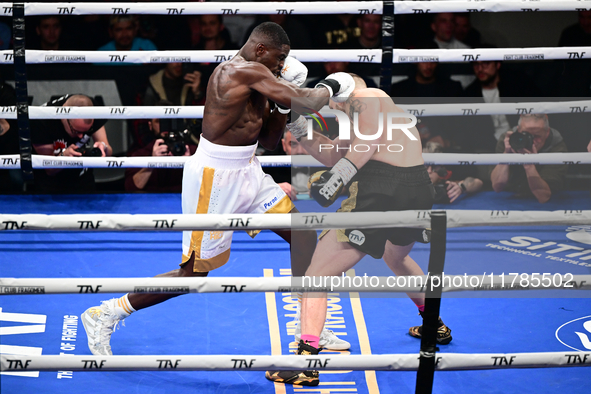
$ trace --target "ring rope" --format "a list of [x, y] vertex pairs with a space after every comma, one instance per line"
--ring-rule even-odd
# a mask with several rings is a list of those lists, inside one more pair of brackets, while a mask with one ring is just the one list
[[[483, 103], [428, 104], [398, 104], [399, 107], [413, 115], [422, 117], [439, 116], [466, 116], [489, 115], [516, 115], [537, 113], [556, 114], [568, 113], [572, 114], [591, 113], [591, 100], [580, 100], [576, 101], [548, 102]], [[204, 106], [117, 106], [109, 107], [105, 106], [89, 107], [63, 107], [29, 106], [29, 119], [75, 119], [82, 118], [123, 119], [181, 118], [203, 118]], [[16, 106], [0, 106], [0, 116], [5, 119], [17, 119]], [[325, 107], [318, 112], [325, 117], [335, 117], [334, 113], [325, 111], [329, 108]]]
[[[438, 211], [407, 210], [407, 211], [373, 212], [309, 213], [276, 214], [97, 214], [46, 215], [42, 214], [0, 214], [0, 231], [21, 230], [47, 230], [60, 231], [64, 230], [119, 231], [130, 231], [134, 230], [151, 231], [223, 231], [281, 229], [302, 230], [355, 228], [359, 229], [404, 227], [417, 228], [431, 228], [431, 214]], [[591, 221], [591, 210], [531, 211], [485, 210], [447, 210], [447, 228], [483, 226], [530, 226], [553, 225], [588, 225]]]
[[[510, 165], [533, 164], [578, 165], [591, 164], [591, 155], [587, 152], [573, 152], [569, 153], [540, 153], [535, 155], [521, 154], [467, 154], [445, 153], [422, 153], [426, 165], [487, 165], [506, 164]], [[153, 156], [135, 157], [73, 157], [32, 155], [32, 165], [34, 169], [62, 168], [182, 168], [189, 157], [185, 156], [175, 156], [157, 157]], [[258, 159], [263, 167], [326, 167], [310, 155], [298, 155], [297, 157], [289, 156], [259, 156]], [[12, 155], [0, 155], [0, 169], [20, 169], [20, 157], [17, 153]]]
[[[309, 355], [298, 357], [291, 355], [276, 356], [260, 355], [182, 355], [103, 356], [70, 355], [66, 357], [59, 355], [46, 355], [38, 356], [1, 354], [0, 359], [0, 371], [57, 371], [61, 370], [74, 371], [176, 371], [231, 371], [242, 370], [255, 371], [278, 370], [351, 370], [416, 371], [419, 363], [418, 354], [348, 355], [344, 356], [326, 355]], [[475, 354], [451, 353], [441, 353], [437, 354], [436, 369], [450, 371], [455, 370], [498, 369], [591, 366], [591, 352], [572, 352], [495, 353]]]
[[[25, 12], [27, 16], [45, 15], [146, 14], [179, 15], [219, 14], [224, 15], [259, 14], [265, 15], [280, 14], [382, 14], [383, 3], [379, 1], [357, 2], [338, 2], [338, 7], [334, 7], [336, 2], [299, 2], [287, 3], [283, 2], [249, 3], [221, 2], [199, 3], [182, 2], [172, 3], [118, 3], [114, 4], [92, 3], [26, 3]], [[526, 12], [549, 11], [579, 11], [584, 4], [579, 1], [533, 0], [516, 0], [490, 1], [484, 2], [453, 1], [427, 2], [394, 1], [395, 6], [394, 13], [398, 15], [403, 14], [416, 14], [446, 12]], [[0, 3], [6, 17], [12, 14], [12, 3]]]
[[[236, 54], [237, 50], [222, 50], [216, 51], [208, 50], [192, 51], [188, 50], [166, 51], [58, 51], [26, 50], [26, 64], [78, 63], [99, 63], [103, 65], [161, 63], [179, 62], [184, 63], [217, 63], [229, 60]], [[537, 60], [586, 59], [591, 57], [590, 47], [529, 47], [523, 48], [430, 49], [393, 49], [393, 63], [440, 62], [460, 62], [469, 63], [475, 61], [514, 61]], [[316, 62], [339, 61], [357, 63], [382, 63], [382, 50], [374, 49], [349, 49], [319, 50], [312, 49], [308, 50], [290, 50], [290, 55], [304, 62]], [[0, 51], [0, 64], [13, 64], [13, 51]]]
[[[0, 295], [51, 294], [139, 293], [172, 293], [176, 294], [195, 293], [276, 292], [390, 292], [410, 292], [425, 293], [429, 287], [426, 275], [410, 276], [383, 277], [373, 276], [363, 282], [363, 277], [359, 277], [359, 282], [338, 276], [313, 278], [291, 277], [217, 277], [165, 278], [0, 278]], [[556, 273], [545, 276], [539, 274], [531, 275], [490, 275], [447, 275], [437, 284], [432, 285], [446, 293], [462, 291], [549, 290], [553, 289], [568, 290], [591, 290], [591, 275], [568, 275]]]

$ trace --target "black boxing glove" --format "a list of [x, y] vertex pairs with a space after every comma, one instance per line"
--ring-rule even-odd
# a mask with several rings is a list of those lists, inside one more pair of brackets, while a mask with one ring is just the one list
[[344, 188], [357, 172], [358, 171], [355, 165], [349, 160], [345, 158], [341, 158], [331, 170], [318, 172], [312, 175], [309, 180], [308, 185], [310, 189], [310, 194], [321, 206], [326, 207], [330, 206], [338, 197], [342, 192]]

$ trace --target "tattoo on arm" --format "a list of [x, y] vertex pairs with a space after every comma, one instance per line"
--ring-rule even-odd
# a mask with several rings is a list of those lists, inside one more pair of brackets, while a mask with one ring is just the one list
[[366, 103], [365, 103], [358, 99], [353, 97], [348, 98], [349, 110], [349, 117], [352, 121], [355, 113], [359, 113], [363, 112], [366, 108], [367, 107]]

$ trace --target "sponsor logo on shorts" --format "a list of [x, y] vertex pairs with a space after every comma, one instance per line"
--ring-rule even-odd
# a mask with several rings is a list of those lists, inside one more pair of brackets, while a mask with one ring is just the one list
[[365, 241], [366, 237], [365, 236], [361, 231], [357, 230], [354, 230], [350, 232], [349, 237], [349, 241], [353, 243], [358, 245], [362, 245]]
[[277, 196], [275, 197], [270, 201], [269, 202], [264, 204], [264, 208], [266, 209], [272, 207], [274, 203], [276, 203], [278, 201], [278, 197]]

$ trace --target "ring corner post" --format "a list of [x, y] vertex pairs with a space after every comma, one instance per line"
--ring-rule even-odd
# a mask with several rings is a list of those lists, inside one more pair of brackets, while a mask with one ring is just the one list
[[393, 67], [393, 56], [394, 34], [394, 13], [395, 1], [383, 1], [382, 22], [382, 56], [380, 78], [380, 88], [389, 95], [391, 90]]
[[[433, 389], [434, 375], [436, 364], [437, 340], [437, 333], [442, 291], [443, 284], [441, 279], [445, 262], [446, 244], [447, 216], [445, 211], [433, 211], [431, 214], [431, 242], [427, 282], [425, 293], [425, 308], [423, 314], [423, 322], [420, 353], [415, 394], [431, 394]], [[435, 285], [432, 280], [433, 277], [439, 277], [438, 285]]]
[[28, 92], [26, 72], [25, 41], [25, 3], [13, 3], [13, 27], [14, 49], [13, 56], [15, 79], [16, 101], [17, 118], [20, 152], [20, 162], [23, 180], [28, 181], [33, 181], [32, 154], [32, 145], [30, 133], [30, 129], [28, 103]]

